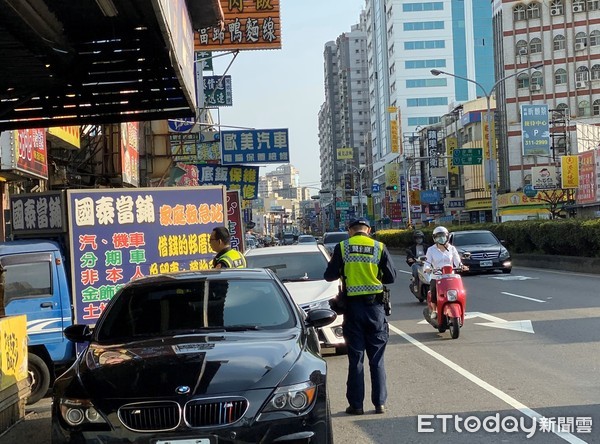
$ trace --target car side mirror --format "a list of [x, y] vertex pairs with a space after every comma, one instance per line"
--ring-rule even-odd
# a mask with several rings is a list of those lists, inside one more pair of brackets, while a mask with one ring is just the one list
[[337, 314], [332, 310], [324, 308], [320, 308], [318, 309], [310, 310], [307, 314], [306, 320], [305, 321], [307, 325], [317, 328], [320, 328], [328, 325], [335, 321]]
[[78, 343], [88, 342], [91, 340], [92, 332], [89, 326], [85, 324], [74, 324], [64, 329], [64, 334], [67, 339], [73, 342]]

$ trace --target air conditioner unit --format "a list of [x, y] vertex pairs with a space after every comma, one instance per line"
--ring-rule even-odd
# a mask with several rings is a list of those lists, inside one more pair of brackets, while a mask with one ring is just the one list
[[577, 81], [575, 84], [576, 89], [581, 89], [586, 88], [586, 81]]
[[531, 84], [530, 87], [530, 91], [541, 91], [541, 85], [537, 84]]
[[582, 12], [583, 10], [583, 6], [580, 4], [575, 4], [572, 9], [574, 13], [578, 12]]
[[584, 50], [586, 47], [584, 43], [575, 43], [575, 50], [578, 51]]
[[526, 55], [528, 53], [528, 49], [526, 47], [522, 47], [520, 48], [519, 49], [519, 55]]
[[560, 8], [552, 8], [550, 12], [552, 16], [554, 16], [561, 15], [561, 11]]

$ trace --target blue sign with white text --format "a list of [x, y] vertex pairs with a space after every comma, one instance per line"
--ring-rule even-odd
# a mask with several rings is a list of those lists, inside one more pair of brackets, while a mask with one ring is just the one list
[[254, 164], [277, 163], [289, 163], [289, 144], [288, 129], [263, 129], [259, 130], [247, 130], [221, 131], [221, 165]]
[[441, 196], [439, 191], [435, 190], [422, 190], [420, 193], [421, 203], [428, 204], [434, 204], [440, 202], [440, 198]]

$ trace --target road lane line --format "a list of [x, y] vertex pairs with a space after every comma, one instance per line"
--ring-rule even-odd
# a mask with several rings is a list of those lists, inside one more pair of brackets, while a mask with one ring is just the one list
[[[519, 401], [483, 380], [467, 370], [433, 350], [403, 331], [394, 326], [389, 323], [389, 328], [410, 343], [423, 351], [458, 373], [514, 408], [523, 414], [533, 419], [540, 420], [544, 416], [531, 409]], [[556, 424], [552, 428], [552, 432], [559, 437], [572, 444], [586, 444], [586, 442], [570, 433], [555, 430]], [[536, 432], [544, 433], [536, 429]]]
[[507, 292], [501, 292], [501, 294], [524, 299], [533, 301], [541, 303], [546, 303], [547, 301], [537, 299], [520, 295], [515, 294]]

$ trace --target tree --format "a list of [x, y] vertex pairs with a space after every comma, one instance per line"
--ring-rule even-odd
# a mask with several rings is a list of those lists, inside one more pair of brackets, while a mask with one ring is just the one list
[[569, 207], [574, 203], [573, 190], [569, 189], [556, 189], [552, 190], [539, 190], [536, 199], [549, 205], [546, 209], [550, 212], [550, 219], [568, 218], [569, 213]]

